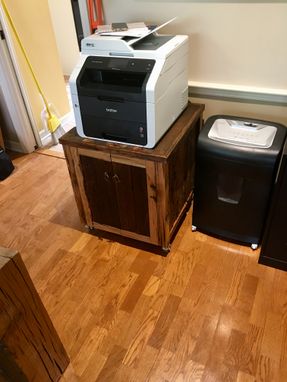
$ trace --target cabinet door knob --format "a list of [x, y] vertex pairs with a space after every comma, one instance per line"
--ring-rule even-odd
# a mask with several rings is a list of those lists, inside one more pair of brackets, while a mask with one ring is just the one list
[[108, 172], [105, 171], [104, 174], [104, 178], [106, 182], [109, 182], [110, 178]]
[[112, 178], [115, 183], [120, 183], [120, 180], [117, 174], [115, 174], [115, 176], [114, 174]]

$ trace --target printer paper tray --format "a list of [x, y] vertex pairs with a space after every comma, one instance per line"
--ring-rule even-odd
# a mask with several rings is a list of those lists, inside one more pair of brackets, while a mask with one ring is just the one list
[[123, 120], [119, 120], [103, 118], [97, 118], [88, 114], [81, 118], [83, 119], [83, 130], [85, 137], [95, 139], [135, 144], [145, 146], [147, 143], [146, 124], [140, 122]]

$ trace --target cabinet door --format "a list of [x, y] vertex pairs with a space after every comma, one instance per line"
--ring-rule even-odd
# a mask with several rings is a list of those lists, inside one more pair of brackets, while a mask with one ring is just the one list
[[120, 228], [121, 224], [118, 212], [115, 185], [114, 178], [113, 180], [112, 164], [110, 160], [105, 160], [83, 155], [80, 155], [80, 160], [82, 171], [85, 191], [91, 213], [91, 217], [93, 222], [118, 228]]
[[148, 198], [146, 168], [143, 161], [135, 161], [119, 156], [114, 156], [112, 162], [109, 154], [90, 152], [87, 150], [79, 150], [80, 165], [82, 174], [83, 184], [91, 215], [92, 222], [103, 225], [145, 236], [150, 236]]
[[146, 236], [150, 236], [149, 219], [148, 192], [147, 189], [147, 181], [146, 168], [138, 163], [136, 165], [131, 159], [129, 163], [121, 163], [119, 158], [112, 157], [113, 174], [113, 178], [116, 189], [117, 200], [121, 229], [123, 230], [132, 232]]

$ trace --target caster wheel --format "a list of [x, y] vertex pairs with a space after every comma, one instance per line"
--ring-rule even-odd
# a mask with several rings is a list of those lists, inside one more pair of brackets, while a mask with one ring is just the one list
[[256, 250], [258, 248], [258, 244], [251, 244], [251, 246], [252, 250]]
[[197, 229], [198, 228], [194, 225], [192, 225], [192, 232], [195, 232]]
[[170, 251], [170, 246], [166, 247], [163, 247], [161, 248], [164, 253], [168, 254]]

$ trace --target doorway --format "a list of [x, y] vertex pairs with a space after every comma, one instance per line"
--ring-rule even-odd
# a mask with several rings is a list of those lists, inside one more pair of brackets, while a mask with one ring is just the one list
[[33, 152], [40, 142], [41, 142], [38, 130], [35, 130], [32, 123], [25, 103], [23, 97], [22, 92], [8, 47], [5, 34], [2, 27], [0, 19], [0, 33], [1, 37], [0, 42], [0, 54], [1, 58], [0, 63], [0, 120], [6, 148], [15, 151], [27, 153]]

